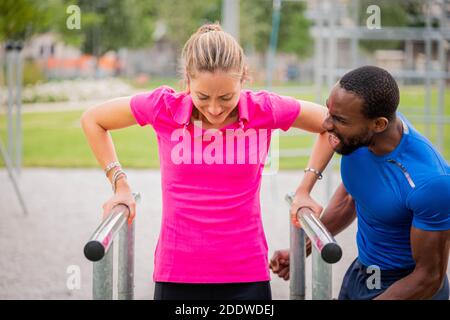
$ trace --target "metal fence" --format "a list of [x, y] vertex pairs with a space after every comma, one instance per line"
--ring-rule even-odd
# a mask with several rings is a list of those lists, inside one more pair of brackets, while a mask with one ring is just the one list
[[[93, 267], [93, 300], [109, 300], [113, 299], [113, 279], [114, 269], [113, 267], [114, 241], [117, 235], [119, 235], [118, 280], [117, 286], [118, 296], [118, 300], [132, 300], [134, 297], [134, 222], [129, 225], [127, 221], [130, 213], [128, 207], [124, 205], [117, 205], [111, 209], [107, 216], [96, 229], [84, 248], [84, 253], [87, 259], [94, 262]], [[140, 202], [140, 193], [133, 193], [136, 202]]]
[[[334, 238], [326, 228], [310, 209], [304, 208], [298, 211], [298, 218], [301, 224], [302, 228], [297, 228], [291, 224], [290, 235], [290, 300], [304, 300], [306, 289], [305, 273], [306, 263], [306, 235], [311, 242], [312, 248], [312, 300], [330, 300], [332, 297], [332, 265], [340, 260], [342, 256], [342, 250]], [[294, 196], [291, 192], [284, 197], [291, 207]]]

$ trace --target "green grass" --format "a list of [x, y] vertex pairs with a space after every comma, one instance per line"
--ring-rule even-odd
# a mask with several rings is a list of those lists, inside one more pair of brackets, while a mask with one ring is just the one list
[[[23, 114], [23, 140], [24, 146], [23, 163], [24, 167], [56, 167], [60, 168], [87, 167], [99, 167], [92, 153], [81, 129], [79, 119], [83, 111], [71, 111], [69, 112], [30, 113]], [[120, 161], [126, 168], [159, 168], [159, 163], [156, 137], [151, 127], [144, 127], [134, 126], [123, 130], [113, 131], [112, 135]], [[401, 89], [401, 105], [399, 110], [406, 114], [423, 114], [423, 109], [416, 109], [424, 104], [424, 90], [419, 87], [406, 87]], [[280, 136], [280, 149], [307, 148], [312, 146], [315, 137], [311, 136]], [[280, 169], [296, 169], [303, 168], [308, 160], [305, 156], [296, 158], [280, 158]], [[450, 160], [450, 125], [444, 125], [444, 155], [446, 159]], [[0, 114], [0, 137], [5, 144], [6, 141], [6, 123], [5, 114]], [[450, 92], [446, 91], [445, 115], [450, 115]], [[436, 125], [431, 125], [430, 140], [435, 143], [437, 134]], [[307, 99], [314, 99], [312, 94], [302, 95], [296, 98]], [[424, 125], [419, 123], [414, 124], [419, 131], [424, 132]], [[436, 90], [431, 97], [436, 105], [437, 94]], [[433, 110], [434, 115], [437, 110]]]

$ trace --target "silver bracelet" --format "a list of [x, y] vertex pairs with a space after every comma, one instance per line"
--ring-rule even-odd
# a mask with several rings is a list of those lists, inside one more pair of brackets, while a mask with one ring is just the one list
[[112, 189], [115, 194], [116, 190], [116, 185], [117, 181], [121, 178], [122, 174], [126, 179], [127, 177], [127, 176], [125, 172], [123, 170], [119, 169], [120, 170], [115, 171], [112, 180]]
[[105, 171], [105, 175], [108, 176], [108, 174], [112, 169], [116, 167], [120, 167], [121, 166], [119, 162], [118, 161], [114, 161], [114, 162], [109, 163], [104, 170]]
[[323, 177], [321, 172], [313, 168], [308, 167], [304, 169], [305, 174], [307, 172], [312, 172], [316, 175], [318, 180], [322, 179]]

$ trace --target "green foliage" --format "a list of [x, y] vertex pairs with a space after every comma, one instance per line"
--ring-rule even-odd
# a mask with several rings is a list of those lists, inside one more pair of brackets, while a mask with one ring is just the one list
[[117, 50], [124, 47], [132, 48], [139, 47], [145, 47], [151, 44], [151, 37], [154, 27], [154, 11], [155, 1], [125, 0], [100, 0], [96, 1], [86, 0], [79, 0], [77, 3], [81, 10], [81, 29], [72, 31], [72, 32], [77, 33], [82, 40], [82, 48], [84, 52], [97, 55], [101, 55], [110, 50]]
[[[157, 21], [163, 22], [167, 28], [165, 36], [179, 51], [189, 38], [203, 23], [221, 21], [222, 0], [166, 0], [162, 1], [152, 0], [48, 0], [44, 1], [24, 0], [1, 0], [0, 5], [0, 41], [8, 39], [25, 39], [38, 32], [53, 31], [59, 34], [64, 42], [80, 47], [86, 53], [100, 55], [110, 50], [115, 50], [125, 47], [131, 48], [151, 46], [153, 32]], [[262, 53], [267, 51], [270, 36], [272, 19], [272, 0], [240, 0], [240, 19], [240, 40], [244, 48], [255, 50]], [[305, 3], [282, 2], [281, 18], [278, 47], [279, 51], [292, 52], [301, 56], [309, 54], [311, 46], [311, 40], [309, 36], [309, 22], [303, 15]], [[69, 30], [65, 24], [70, 14], [66, 12], [69, 5], [78, 5], [81, 11], [81, 30]]]
[[213, 23], [221, 20], [221, 0], [209, 0], [211, 1], [197, 0], [184, 1], [176, 0], [165, 0], [159, 2], [157, 6], [157, 15], [160, 20], [164, 22], [167, 28], [167, 32], [166, 37], [174, 44], [176, 48], [181, 49], [190, 36], [204, 23]]
[[44, 31], [50, 28], [55, 13], [55, 9], [61, 9], [61, 2], [58, 0], [38, 1], [28, 0], [2, 0], [0, 3], [0, 42], [8, 39], [19, 40], [24, 40], [38, 32]]
[[[266, 52], [268, 48], [272, 26], [272, 11], [273, 1], [269, 0], [246, 0], [241, 2], [241, 24], [240, 28], [241, 32], [241, 42], [244, 48], [249, 49], [253, 49], [259, 52]], [[311, 54], [312, 40], [309, 34], [310, 21], [304, 17], [305, 4], [300, 2], [282, 2], [281, 15], [278, 43], [278, 51], [293, 53], [301, 57]]]
[[33, 85], [39, 83], [44, 82], [47, 80], [43, 71], [37, 64], [36, 62], [28, 60], [24, 60], [23, 73], [23, 81], [24, 85]]

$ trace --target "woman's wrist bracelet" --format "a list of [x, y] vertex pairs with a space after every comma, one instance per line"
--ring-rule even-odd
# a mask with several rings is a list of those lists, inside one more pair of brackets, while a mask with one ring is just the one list
[[104, 170], [106, 176], [108, 176], [109, 172], [113, 169], [117, 167], [121, 167], [120, 163], [118, 161], [114, 161], [114, 162], [109, 163]]
[[305, 174], [307, 172], [312, 172], [316, 175], [318, 180], [322, 179], [323, 178], [322, 174], [323, 173], [313, 168], [308, 167], [304, 169]]
[[123, 177], [127, 178], [127, 176], [123, 170], [122, 169], [118, 169], [120, 170], [115, 171], [113, 175], [111, 185], [112, 183], [112, 189], [115, 194], [116, 191], [116, 185], [118, 180]]

